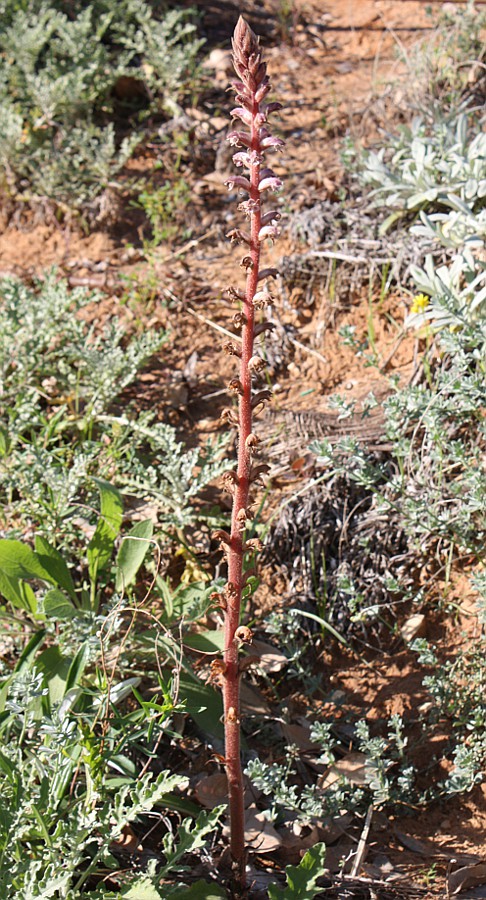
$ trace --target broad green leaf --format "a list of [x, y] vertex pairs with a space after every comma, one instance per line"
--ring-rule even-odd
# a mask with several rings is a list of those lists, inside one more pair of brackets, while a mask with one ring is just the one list
[[14, 671], [19, 673], [30, 665], [36, 654], [38, 649], [43, 642], [46, 635], [45, 629], [41, 629], [32, 636], [22, 652], [16, 665]]
[[69, 570], [65, 561], [57, 549], [51, 546], [47, 540], [41, 536], [36, 536], [35, 541], [35, 549], [37, 556], [45, 570], [49, 573], [54, 583], [65, 590], [74, 601], [76, 596], [74, 584]]
[[123, 538], [116, 559], [117, 570], [116, 575], [116, 590], [119, 592], [125, 589], [133, 582], [149, 548], [151, 539], [153, 534], [153, 522], [148, 519], [135, 524], [126, 537]]
[[0, 458], [3, 458], [9, 455], [11, 447], [11, 442], [7, 430], [4, 426], [0, 425]]
[[222, 738], [224, 734], [222, 722], [223, 708], [221, 695], [214, 690], [210, 685], [204, 683], [186, 671], [181, 673], [179, 688], [179, 701], [184, 703], [184, 709], [202, 730], [209, 734]]
[[17, 768], [14, 762], [11, 760], [0, 751], [0, 770], [9, 780], [13, 782], [17, 774]]
[[4, 574], [11, 579], [38, 579], [55, 584], [55, 580], [42, 563], [38, 556], [28, 545], [16, 540], [0, 539], [0, 574]]
[[92, 583], [96, 582], [98, 573], [108, 562], [112, 554], [115, 541], [120, 529], [123, 513], [123, 505], [120, 492], [112, 485], [100, 479], [94, 479], [99, 488], [100, 496], [100, 515], [95, 532], [88, 546], [87, 554], [90, 578]]
[[63, 656], [58, 646], [52, 646], [43, 651], [36, 660], [36, 667], [43, 673], [46, 685], [49, 691], [49, 698], [51, 705], [61, 701], [66, 693], [66, 687], [68, 675], [72, 662], [71, 658]]
[[195, 582], [188, 585], [181, 585], [172, 593], [170, 602], [171, 612], [170, 621], [174, 618], [180, 618], [187, 622], [196, 621], [204, 616], [211, 604], [210, 596], [214, 589], [214, 585], [206, 582]]
[[72, 619], [77, 615], [77, 611], [72, 602], [62, 591], [57, 588], [53, 588], [45, 594], [43, 602], [44, 612], [45, 616], [53, 619], [57, 621], [61, 620]]
[[324, 843], [317, 843], [306, 852], [298, 866], [286, 866], [287, 887], [283, 888], [273, 885], [269, 885], [268, 892], [269, 900], [312, 900], [323, 890], [316, 886], [317, 879], [323, 875], [326, 852], [326, 847]]
[[199, 651], [208, 653], [221, 652], [224, 647], [224, 634], [222, 630], [218, 630], [198, 632], [184, 636], [184, 645]]
[[10, 577], [4, 573], [0, 573], [0, 595], [10, 602], [14, 607], [23, 609], [36, 615], [37, 611], [37, 600], [33, 591], [29, 584], [18, 578]]
[[76, 687], [79, 683], [89, 659], [89, 642], [85, 641], [80, 647], [71, 663], [67, 674], [65, 686], [65, 692], [69, 691]]

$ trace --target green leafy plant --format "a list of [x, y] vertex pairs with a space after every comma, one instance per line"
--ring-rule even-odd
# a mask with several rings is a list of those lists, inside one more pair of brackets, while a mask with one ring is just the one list
[[94, 0], [89, 4], [66, 4], [33, 0], [19, 5], [15, 0], [3, 3], [2, 19], [4, 26], [0, 40], [0, 168], [4, 189], [15, 203], [34, 205], [42, 203], [64, 213], [81, 212], [87, 222], [107, 214], [110, 203], [110, 193], [118, 187], [117, 177], [142, 137], [132, 127], [116, 133], [112, 119], [114, 98], [127, 114], [145, 108], [154, 112], [163, 109], [173, 111], [182, 95], [196, 82], [196, 55], [202, 43], [196, 39], [190, 11], [170, 10], [160, 17], [145, 0]]
[[[22, 656], [13, 675], [3, 682], [1, 731], [5, 747], [0, 754], [2, 815], [0, 826], [0, 885], [5, 899], [21, 894], [27, 898], [43, 892], [47, 896], [99, 896], [89, 889], [89, 883], [102, 864], [116, 870], [117, 865], [113, 855], [125, 828], [159, 806], [177, 804], [176, 792], [187, 786], [186, 777], [164, 771], [135, 778], [129, 758], [120, 753], [121, 733], [117, 731], [117, 716], [104, 739], [96, 728], [98, 694], [81, 682], [89, 658], [83, 646], [74, 659], [53, 657], [53, 647], [35, 656], [33, 642]], [[203, 845], [206, 835], [216, 827], [221, 810], [209, 814], [201, 813], [192, 826], [184, 821], [177, 834], [167, 832], [163, 845], [164, 865], [149, 870], [146, 880], [154, 886], [184, 870], [183, 856]], [[112, 711], [120, 703], [113, 688], [111, 700]], [[138, 877], [122, 877], [122, 884], [141, 881]], [[165, 887], [163, 896], [169, 896], [175, 888]], [[131, 896], [125, 886], [121, 896]], [[121, 773], [115, 778], [109, 771]]]
[[[138, 198], [138, 204], [144, 210], [152, 230], [152, 244], [156, 246], [163, 242], [174, 238], [176, 234], [180, 234], [180, 223], [183, 218], [184, 213], [191, 201], [191, 190], [185, 179], [181, 177], [174, 182], [165, 181], [163, 185], [157, 188], [152, 187], [142, 192]], [[191, 234], [185, 227], [181, 236], [187, 239]]]
[[286, 887], [282, 889], [270, 884], [268, 895], [270, 900], [312, 900], [320, 893], [320, 889], [317, 885], [317, 880], [321, 876], [324, 867], [326, 852], [325, 844], [319, 843], [305, 853], [299, 865], [286, 867]]
[[[384, 231], [400, 214], [451, 204], [451, 198], [457, 198], [465, 204], [470, 203], [473, 210], [479, 211], [484, 204], [486, 193], [486, 182], [483, 162], [486, 149], [486, 135], [476, 132], [475, 123], [463, 113], [452, 121], [438, 121], [433, 127], [416, 118], [410, 126], [404, 126], [398, 136], [391, 136], [388, 148], [375, 151], [369, 151], [364, 154], [364, 167], [361, 172], [363, 183], [371, 187], [370, 197], [376, 205], [386, 205], [388, 210], [398, 210], [389, 215], [381, 227]], [[385, 162], [385, 154], [389, 157], [389, 163]]]
[[147, 360], [162, 347], [167, 339], [166, 332], [147, 331], [140, 336], [126, 334], [126, 328], [116, 319], [104, 326], [98, 324], [96, 310], [101, 296], [81, 290], [72, 291], [53, 272], [34, 290], [15, 280], [5, 280], [0, 286], [0, 375], [4, 404], [0, 424], [0, 495], [4, 504], [3, 516], [12, 530], [32, 521], [52, 540], [68, 544], [79, 539], [80, 531], [92, 525], [97, 492], [93, 478], [111, 481], [115, 476], [122, 491], [146, 501], [149, 495], [164, 525], [183, 530], [197, 515], [192, 504], [199, 491], [225, 469], [221, 457], [225, 438], [187, 451], [170, 425], [155, 421], [154, 413], [137, 413], [128, 409], [125, 416], [111, 414], [116, 397], [134, 380]]

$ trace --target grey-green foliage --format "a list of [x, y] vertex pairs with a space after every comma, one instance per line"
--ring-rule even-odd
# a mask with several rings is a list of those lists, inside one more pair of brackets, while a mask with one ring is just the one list
[[419, 214], [420, 223], [413, 224], [409, 230], [435, 248], [444, 248], [448, 257], [448, 263], [436, 267], [433, 254], [426, 257], [425, 267], [411, 266], [411, 275], [416, 287], [431, 299], [426, 307], [412, 313], [406, 320], [406, 326], [418, 328], [425, 326], [435, 331], [451, 328], [465, 328], [470, 322], [484, 321], [486, 297], [486, 265], [484, 261], [484, 251], [486, 236], [486, 134], [480, 128], [476, 119], [463, 113], [451, 115], [447, 120], [440, 119], [440, 109], [431, 124], [417, 119], [390, 140], [390, 147], [365, 153], [360, 177], [365, 185], [372, 188], [370, 196], [374, 204], [391, 210], [381, 226], [384, 231], [403, 215], [412, 213]]
[[475, 256], [469, 247], [465, 247], [462, 251], [456, 254], [449, 265], [436, 266], [431, 255], [427, 255], [424, 267], [411, 266], [411, 274], [418, 289], [431, 299], [424, 310], [411, 313], [406, 319], [405, 324], [410, 327], [421, 328], [425, 326], [434, 331], [441, 331], [445, 329], [464, 329], [476, 323], [483, 334], [483, 356], [486, 360], [486, 263], [480, 256]]
[[264, 763], [257, 759], [249, 762], [246, 772], [256, 787], [271, 798], [270, 816], [274, 819], [290, 814], [299, 821], [306, 824], [326, 816], [339, 816], [343, 810], [364, 810], [370, 802], [382, 806], [409, 799], [415, 782], [415, 769], [404, 753], [407, 745], [406, 726], [399, 716], [393, 715], [387, 723], [387, 729], [380, 735], [371, 737], [369, 726], [365, 720], [357, 721], [354, 726], [355, 737], [352, 745], [361, 755], [358, 770], [354, 768], [348, 779], [346, 769], [332, 768], [337, 761], [346, 756], [347, 748], [336, 738], [331, 723], [315, 722], [312, 727], [310, 737], [313, 743], [320, 746], [319, 764], [331, 767], [334, 778], [322, 788], [317, 785], [305, 785], [302, 789], [296, 776], [295, 763], [296, 754], [289, 753], [286, 765]]
[[246, 774], [258, 790], [270, 798], [269, 814], [272, 821], [278, 821], [283, 817], [290, 815], [301, 823], [307, 825], [313, 821], [329, 816], [339, 816], [342, 810], [354, 810], [362, 807], [365, 795], [362, 789], [353, 787], [345, 778], [339, 779], [329, 787], [323, 790], [313, 784], [302, 787], [296, 775], [295, 758], [298, 752], [292, 753], [293, 747], [288, 747], [286, 765], [275, 763], [268, 764], [258, 759], [249, 760], [246, 770]]
[[159, 17], [145, 0], [94, 0], [89, 4], [67, 4], [53, 0], [5, 0], [1, 9], [4, 27], [0, 35], [0, 173], [9, 193], [14, 199], [32, 203], [42, 199], [52, 201], [63, 209], [81, 209], [94, 217], [100, 209], [98, 198], [112, 183], [142, 137], [132, 127], [117, 136], [110, 118], [113, 111], [113, 90], [121, 76], [130, 79], [134, 89], [152, 109], [172, 109], [196, 77], [196, 56], [202, 41], [196, 40], [190, 12], [173, 9]]
[[401, 511], [405, 526], [425, 550], [437, 544], [457, 547], [480, 555], [486, 532], [486, 475], [481, 460], [486, 432], [481, 410], [485, 403], [484, 321], [474, 328], [466, 327], [457, 333], [446, 331], [441, 334], [441, 345], [447, 354], [445, 361], [429, 384], [401, 390], [390, 397], [385, 404], [387, 432], [393, 443], [402, 474], [393, 487], [393, 500]]
[[376, 205], [399, 210], [414, 211], [442, 204], [448, 205], [447, 196], [451, 195], [472, 205], [473, 210], [478, 210], [484, 205], [486, 194], [486, 134], [477, 130], [477, 124], [462, 114], [450, 121], [438, 120], [431, 125], [417, 118], [408, 126], [403, 126], [397, 136], [390, 136], [387, 146], [377, 151], [367, 151], [364, 155], [364, 167], [361, 173], [363, 183], [372, 189], [370, 195]]
[[[97, 321], [96, 308], [101, 296], [81, 290], [72, 290], [53, 273], [34, 290], [13, 279], [0, 284], [0, 382], [3, 403], [0, 419], [0, 496], [4, 505], [3, 517], [11, 528], [34, 520], [44, 533], [59, 540], [59, 529], [67, 542], [79, 528], [93, 521], [93, 476], [116, 482], [126, 491], [157, 507], [161, 520], [182, 526], [194, 517], [193, 502], [197, 492], [226, 468], [221, 456], [224, 439], [187, 451], [170, 425], [155, 421], [155, 414], [132, 412], [122, 417], [110, 415], [113, 403], [150, 357], [164, 345], [166, 333], [150, 331], [129, 338], [121, 321], [113, 319], [106, 326]], [[88, 308], [92, 325], [85, 321]], [[78, 526], [72, 524], [77, 512]]]
[[119, 480], [121, 485], [128, 493], [143, 497], [149, 494], [153, 502], [161, 511], [164, 521], [182, 527], [194, 519], [194, 512], [191, 503], [203, 487], [227, 470], [228, 464], [221, 454], [227, 443], [227, 436], [219, 436], [215, 442], [189, 449], [177, 438], [175, 429], [165, 423], [154, 421], [153, 413], [143, 413], [132, 420], [125, 417], [107, 416], [100, 417], [98, 421], [113, 439], [114, 451], [118, 441], [122, 446], [118, 459]]
[[432, 699], [431, 709], [428, 714], [429, 725], [433, 727], [437, 724], [446, 722], [448, 732], [455, 737], [450, 754], [452, 767], [445, 781], [438, 786], [439, 793], [448, 794], [467, 792], [483, 780], [486, 757], [486, 676], [484, 665], [486, 639], [481, 635], [472, 645], [466, 642], [459, 652], [442, 662], [438, 660], [434, 647], [424, 639], [416, 639], [411, 647], [418, 653], [419, 662], [430, 669], [423, 682]]
[[70, 290], [68, 284], [52, 271], [35, 291], [16, 279], [5, 279], [0, 286], [0, 386], [4, 405], [14, 410], [23, 419], [22, 406], [27, 400], [37, 412], [30, 420], [31, 426], [46, 407], [64, 405], [89, 419], [106, 411], [109, 405], [134, 378], [141, 367], [162, 345], [166, 339], [165, 332], [148, 331], [127, 341], [125, 328], [115, 316], [106, 325], [100, 325], [96, 315], [92, 315], [92, 324], [88, 325], [78, 314], [90, 306], [94, 312], [103, 295], [79, 289]]
[[[290, 748], [285, 765], [264, 763], [256, 758], [248, 764], [246, 772], [257, 788], [270, 798], [270, 817], [278, 822], [289, 817], [305, 824], [329, 815], [338, 816], [342, 811], [365, 810], [371, 801], [375, 807], [395, 807], [397, 801], [403, 805], [424, 803], [432, 799], [466, 792], [482, 781], [486, 756], [486, 716], [484, 670], [484, 639], [475, 647], [465, 649], [455, 658], [440, 665], [426, 641], [419, 639], [412, 647], [419, 652], [419, 663], [432, 669], [431, 674], [425, 674], [423, 682], [431, 701], [418, 716], [423, 731], [419, 743], [423, 746], [436, 731], [450, 735], [440, 758], [447, 760], [451, 768], [446, 780], [430, 780], [427, 787], [421, 786], [416, 765], [415, 748], [417, 740], [416, 721], [412, 727], [398, 715], [393, 715], [386, 722], [373, 723], [373, 734], [367, 719], [354, 722], [353, 754], [352, 765], [347, 766], [349, 738], [344, 745], [338, 739], [332, 723], [315, 722], [311, 730], [310, 739], [321, 748], [320, 763], [330, 768], [333, 779], [323, 787], [312, 785], [301, 786], [296, 762], [299, 750]], [[439, 761], [430, 751], [430, 770]]]
[[[173, 792], [187, 788], [188, 778], [167, 771], [135, 777], [131, 760], [120, 753], [124, 740], [123, 730], [114, 712], [124, 694], [113, 685], [110, 697], [98, 687], [96, 691], [81, 683], [83, 667], [79, 667], [76, 679], [72, 678], [73, 661], [56, 655], [56, 666], [48, 656], [56, 647], [42, 652], [34, 663], [34, 651], [24, 656], [13, 675], [3, 678], [0, 696], [2, 748], [0, 755], [0, 890], [2, 898], [10, 900], [20, 896], [26, 900], [42, 897], [69, 900], [91, 896], [88, 879], [102, 867], [116, 871], [119, 865], [112, 855], [113, 843], [119, 839], [127, 825], [152, 812], [157, 805], [170, 805]], [[177, 874], [184, 870], [184, 856], [202, 847], [207, 837], [216, 828], [221, 810], [203, 813], [193, 822], [183, 821], [178, 830], [165, 835], [162, 848], [163, 864], [149, 870], [146, 877], [150, 884], [159, 885], [162, 880], [177, 881]], [[101, 703], [110, 707], [111, 724], [103, 736], [95, 727]], [[138, 747], [147, 730], [136, 726], [134, 720], [131, 731], [137, 730]], [[123, 879], [124, 885], [142, 878], [134, 874]]]
[[[478, 610], [483, 615], [485, 586], [483, 574], [486, 531], [486, 475], [484, 467], [485, 420], [482, 412], [486, 401], [484, 348], [485, 328], [483, 319], [456, 330], [443, 329], [438, 336], [438, 345], [444, 357], [434, 372], [428, 371], [425, 383], [396, 390], [384, 403], [385, 426], [396, 467], [383, 468], [362, 448], [338, 447], [320, 443], [313, 446], [325, 460], [352, 480], [363, 482], [372, 490], [377, 511], [394, 510], [421, 557], [434, 556], [448, 565], [456, 553], [466, 554], [475, 561], [474, 585], [479, 593]], [[486, 739], [484, 693], [484, 641], [480, 637], [475, 648], [462, 651], [440, 665], [429, 647], [418, 641], [416, 647], [421, 651], [420, 664], [431, 667], [423, 682], [432, 700], [431, 714], [423, 713], [424, 738], [439, 724], [452, 736], [446, 754], [453, 767], [446, 781], [433, 787], [435, 794], [449, 794], [468, 790], [479, 780], [486, 754]], [[362, 728], [356, 730], [363, 751], [371, 760], [375, 754], [375, 797], [384, 801], [400, 787], [410, 800], [414, 774], [404, 758], [399, 778], [391, 768], [392, 782], [387, 769], [387, 751], [370, 741]], [[397, 582], [390, 591], [389, 605], [408, 592]], [[414, 600], [421, 600], [419, 591]]]
[[486, 429], [481, 411], [485, 402], [484, 320], [456, 332], [447, 330], [440, 333], [440, 345], [445, 360], [424, 384], [398, 389], [387, 398], [384, 404], [386, 435], [392, 445], [395, 468], [380, 466], [362, 446], [343, 441], [332, 447], [326, 442], [316, 442], [311, 446], [321, 460], [353, 481], [366, 485], [373, 492], [375, 508], [392, 509], [398, 513], [405, 529], [421, 553], [432, 552], [433, 548], [456, 548], [480, 555], [486, 533], [486, 474], [481, 463]]

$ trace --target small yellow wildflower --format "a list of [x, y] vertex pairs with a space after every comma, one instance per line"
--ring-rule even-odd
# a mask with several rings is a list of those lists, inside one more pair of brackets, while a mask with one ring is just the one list
[[410, 314], [417, 314], [423, 312], [428, 306], [430, 301], [429, 297], [422, 293], [420, 293], [414, 297], [414, 299], [410, 308]]

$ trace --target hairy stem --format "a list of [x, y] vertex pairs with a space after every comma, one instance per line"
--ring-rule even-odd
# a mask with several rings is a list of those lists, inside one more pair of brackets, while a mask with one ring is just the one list
[[[241, 17], [235, 29], [233, 41], [233, 61], [239, 80], [234, 83], [237, 101], [242, 105], [232, 111], [232, 116], [240, 119], [249, 131], [233, 131], [227, 138], [234, 146], [244, 148], [233, 156], [235, 164], [248, 170], [246, 177], [236, 176], [227, 182], [229, 188], [244, 188], [249, 198], [238, 206], [246, 213], [250, 226], [249, 233], [234, 229], [229, 235], [232, 239], [246, 244], [250, 252], [240, 262], [247, 272], [245, 293], [232, 290], [230, 295], [241, 298], [241, 311], [235, 318], [242, 329], [241, 352], [230, 343], [228, 352], [240, 356], [239, 378], [230, 382], [230, 389], [238, 394], [238, 443], [237, 468], [230, 478], [233, 501], [230, 535], [220, 533], [228, 562], [228, 581], [222, 603], [225, 613], [224, 659], [221, 682], [223, 690], [225, 734], [225, 762], [227, 775], [230, 818], [230, 847], [237, 885], [243, 889], [245, 881], [244, 795], [240, 742], [240, 645], [252, 639], [249, 630], [241, 627], [241, 610], [244, 579], [245, 554], [255, 550], [255, 541], [247, 543], [244, 536], [246, 521], [250, 517], [252, 481], [256, 480], [252, 467], [252, 459], [258, 440], [253, 433], [253, 406], [264, 403], [268, 396], [253, 395], [253, 381], [264, 366], [264, 360], [254, 354], [256, 308], [263, 306], [262, 296], [259, 290], [261, 245], [264, 238], [276, 238], [279, 232], [273, 222], [280, 218], [280, 213], [271, 211], [262, 219], [262, 197], [265, 191], [278, 189], [282, 184], [271, 169], [261, 167], [266, 148], [280, 149], [283, 142], [271, 136], [265, 125], [268, 113], [280, 105], [262, 103], [270, 88], [257, 37]], [[269, 322], [258, 327], [265, 330]]]

